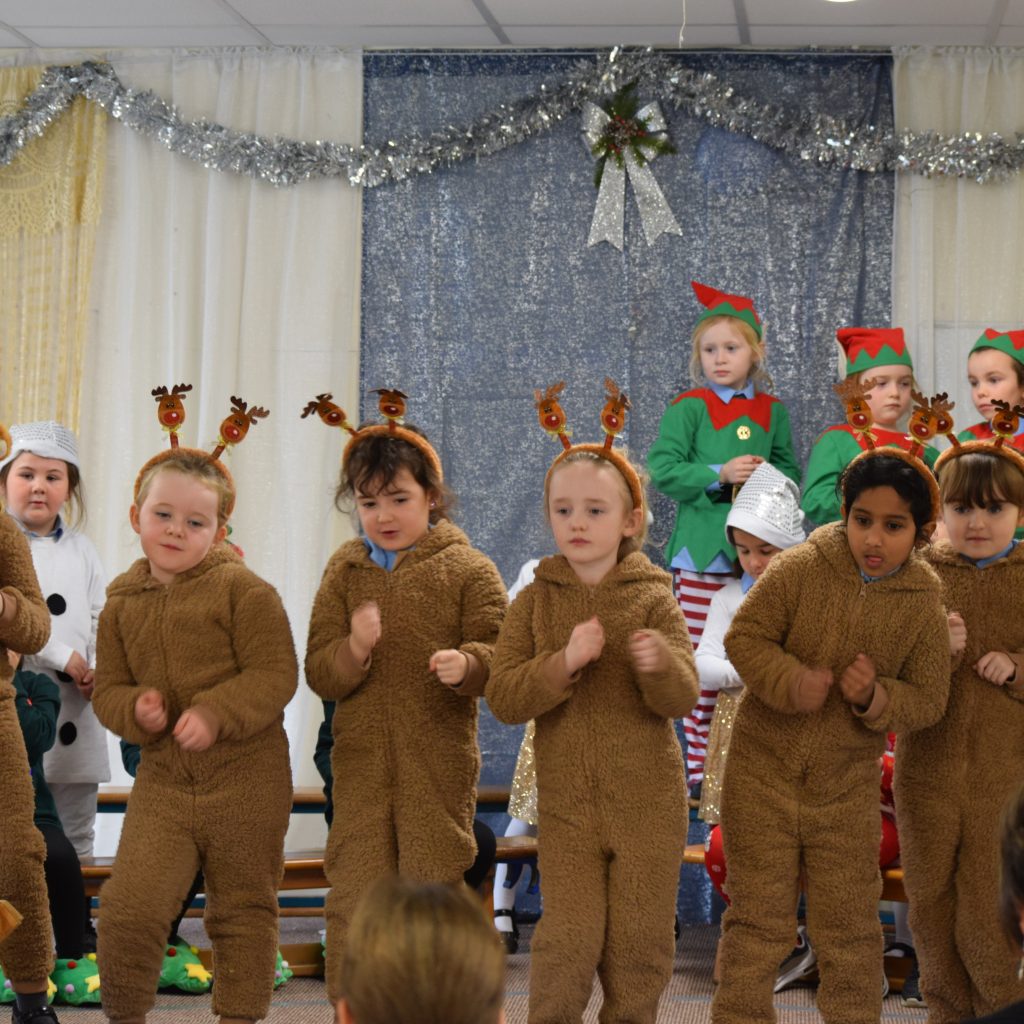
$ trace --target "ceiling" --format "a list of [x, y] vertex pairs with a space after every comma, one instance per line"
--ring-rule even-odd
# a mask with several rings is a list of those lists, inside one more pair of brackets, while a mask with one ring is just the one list
[[324, 45], [344, 47], [546, 47], [561, 48], [643, 44], [676, 47], [686, 5], [685, 47], [887, 47], [904, 44], [1024, 46], [1024, 0], [855, 0], [841, 4], [826, 0], [372, 0], [26, 0], [0, 0], [0, 48], [111, 48], [267, 45]]

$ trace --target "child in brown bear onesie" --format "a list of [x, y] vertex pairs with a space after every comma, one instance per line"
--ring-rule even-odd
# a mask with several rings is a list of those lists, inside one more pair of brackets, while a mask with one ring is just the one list
[[564, 451], [552, 466], [545, 485], [545, 511], [561, 555], [540, 561], [533, 581], [517, 597], [501, 630], [486, 696], [495, 717], [512, 724], [536, 718], [535, 753], [544, 911], [531, 945], [530, 1024], [579, 1021], [590, 997], [596, 968], [604, 993], [601, 1021], [655, 1022], [660, 996], [671, 975], [674, 952], [674, 911], [688, 814], [683, 758], [671, 720], [692, 711], [699, 691], [690, 640], [667, 573], [653, 566], [640, 549], [646, 527], [644, 494], [636, 471], [616, 450], [582, 444]]
[[225, 1022], [258, 1020], [266, 1015], [273, 987], [278, 934], [277, 890], [283, 867], [283, 845], [291, 808], [291, 774], [282, 712], [297, 685], [297, 665], [287, 617], [275, 589], [252, 573], [224, 540], [235, 491], [226, 469], [205, 452], [176, 447], [149, 461], [140, 474], [130, 517], [146, 555], [111, 583], [99, 625], [97, 674], [93, 706], [103, 724], [143, 750], [110, 881], [104, 887], [100, 910], [98, 955], [103, 977], [103, 1008], [112, 1022], [143, 1022], [154, 1002], [168, 931], [199, 868], [206, 878], [205, 924], [214, 952], [213, 1011]]
[[[0, 790], [4, 795], [3, 825], [0, 829], [0, 899], [8, 900], [24, 919], [11, 934], [0, 940], [0, 964], [16, 995], [15, 1022], [56, 1021], [55, 1016], [47, 1004], [46, 991], [53, 964], [52, 936], [44, 871], [45, 843], [34, 823], [34, 794], [31, 777], [26, 767], [28, 762], [14, 701], [13, 670], [4, 650], [0, 650]], [[43, 647], [49, 638], [49, 613], [39, 588], [26, 539], [9, 516], [0, 514], [0, 645], [21, 653], [35, 653]]]
[[949, 674], [949, 636], [937, 577], [913, 549], [929, 537], [936, 517], [937, 487], [922, 462], [892, 448], [858, 455], [843, 474], [843, 521], [819, 528], [806, 542], [777, 555], [739, 608], [724, 645], [747, 690], [736, 714], [722, 794], [722, 826], [732, 903], [723, 920], [721, 983], [711, 1007], [714, 1024], [749, 1024], [774, 1021], [773, 990], [777, 968], [792, 944], [792, 917], [803, 873], [806, 880], [808, 931], [815, 939], [821, 980], [817, 1004], [826, 1024], [878, 1024], [883, 990], [882, 935], [876, 907], [881, 889], [879, 866], [878, 762], [885, 748], [886, 733], [925, 727], [938, 719], [945, 704]]
[[1010, 447], [974, 441], [946, 450], [936, 462], [948, 540], [935, 545], [928, 557], [943, 583], [946, 606], [961, 618], [959, 657], [955, 664], [945, 717], [932, 727], [901, 740], [895, 780], [903, 863], [929, 1024], [949, 1024], [991, 1012], [1024, 997], [1024, 989], [1017, 971], [1021, 951], [1008, 947], [999, 924], [999, 825], [1003, 807], [1019, 785], [1024, 767], [1024, 548], [1013, 539], [1016, 527], [1024, 522], [1024, 458]]
[[477, 701], [487, 678], [492, 648], [506, 604], [505, 588], [496, 568], [447, 517], [449, 498], [437, 453], [414, 428], [378, 425], [360, 428], [344, 452], [338, 498], [355, 499], [363, 536], [342, 545], [328, 562], [312, 611], [305, 666], [308, 684], [322, 698], [335, 701], [332, 760], [334, 813], [324, 864], [331, 888], [326, 901], [327, 939], [325, 972], [329, 998], [339, 1007], [342, 996], [340, 973], [349, 921], [360, 896], [381, 876], [397, 873], [416, 881], [460, 884], [476, 853], [473, 826], [480, 758], [477, 742]]

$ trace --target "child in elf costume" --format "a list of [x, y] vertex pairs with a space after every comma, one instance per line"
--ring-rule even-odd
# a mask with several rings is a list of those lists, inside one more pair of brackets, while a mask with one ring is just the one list
[[[704, 385], [676, 396], [663, 415], [657, 439], [647, 455], [652, 486], [677, 502], [677, 517], [667, 550], [673, 575], [674, 591], [685, 618], [693, 645], [698, 646], [713, 594], [731, 578], [735, 550], [725, 537], [725, 523], [733, 496], [760, 463], [768, 462], [799, 484], [800, 474], [793, 447], [789, 417], [784, 405], [764, 389], [772, 384], [765, 368], [764, 329], [751, 300], [691, 281], [694, 292], [705, 309], [693, 331], [690, 376]], [[695, 709], [684, 719], [688, 785], [694, 789], [701, 784], [708, 733], [717, 691], [702, 689]]]
[[1024, 457], [1012, 446], [1024, 408], [1017, 404], [1006, 418], [993, 417], [993, 424], [1000, 432], [994, 441], [968, 440], [943, 452], [936, 463], [948, 540], [936, 543], [927, 556], [943, 583], [946, 605], [960, 620], [959, 644], [945, 716], [933, 726], [900, 740], [895, 786], [905, 880], [920, 963], [921, 986], [929, 1011], [929, 1024], [950, 1024], [985, 1014], [1024, 997], [1019, 964], [1021, 950], [1009, 947], [999, 928], [999, 824], [1004, 805], [1020, 784], [1024, 757], [1024, 548], [1013, 536], [1024, 520]]
[[597, 970], [604, 992], [602, 1019], [652, 1024], [673, 964], [675, 904], [687, 812], [682, 756], [671, 720], [690, 711], [697, 696], [697, 678], [685, 623], [671, 593], [669, 577], [640, 551], [646, 527], [643, 487], [634, 466], [610, 445], [622, 426], [621, 404], [610, 428], [605, 417], [606, 444], [570, 445], [562, 430], [564, 450], [549, 468], [544, 487], [544, 509], [561, 554], [540, 561], [533, 581], [519, 593], [501, 629], [486, 697], [497, 719], [511, 724], [534, 719], [539, 848], [545, 906], [532, 946], [529, 1019], [534, 1024], [581, 1020]]
[[283, 712], [297, 685], [297, 665], [288, 620], [276, 590], [248, 569], [225, 539], [236, 496], [233, 478], [216, 456], [267, 411], [258, 408], [229, 416], [221, 425], [221, 443], [213, 454], [176, 444], [184, 416], [180, 406], [168, 422], [163, 405], [173, 399], [157, 388], [158, 416], [171, 431], [172, 447], [146, 462], [136, 479], [130, 517], [145, 556], [111, 583], [99, 626], [97, 672], [93, 706], [101, 722], [143, 750], [110, 880], [104, 885], [99, 924], [99, 958], [103, 973], [103, 1007], [109, 1019], [120, 1024], [143, 1024], [155, 998], [169, 929], [199, 868], [204, 873], [207, 904], [204, 920], [214, 954], [213, 1010], [223, 1024], [258, 1020], [266, 1016], [273, 988], [278, 936], [277, 888], [282, 874], [284, 837], [291, 811], [292, 784]]
[[[1024, 404], [1024, 329], [1002, 332], [988, 328], [977, 340], [968, 357], [967, 368], [972, 400], [977, 410], [984, 417], [983, 422], [968, 427], [957, 436], [959, 441], [982, 440], [994, 440], [996, 436], [992, 428], [992, 421], [997, 411], [996, 402], [1005, 402], [1011, 407]], [[1020, 422], [1013, 436], [1006, 438], [1005, 442], [1020, 450], [1024, 450], [1024, 422]]]
[[[837, 339], [846, 358], [845, 379], [865, 386], [869, 424], [875, 446], [895, 446], [908, 451], [915, 440], [898, 427], [910, 407], [914, 384], [912, 360], [901, 328], [876, 328], [848, 327], [837, 330]], [[845, 467], [867, 447], [862, 425], [849, 422], [826, 428], [819, 436], [812, 449], [805, 473], [802, 507], [813, 524], [822, 525], [840, 519], [840, 499], [836, 486]], [[939, 453], [934, 447], [926, 446], [922, 457], [928, 466], [933, 465]]]
[[889, 732], [927, 727], [941, 716], [948, 689], [949, 639], [938, 579], [914, 549], [927, 543], [937, 517], [938, 489], [925, 464], [902, 450], [879, 448], [862, 453], [843, 472], [843, 521], [818, 528], [806, 542], [777, 554], [738, 610], [725, 640], [726, 653], [746, 687], [734, 723], [720, 809], [732, 904], [723, 919], [721, 982], [712, 1005], [713, 1024], [749, 1024], [774, 1022], [773, 995], [777, 966], [792, 945], [792, 916], [803, 874], [807, 893], [808, 929], [816, 944], [821, 981], [817, 1006], [827, 1024], [878, 1024], [883, 990], [882, 934], [876, 908], [880, 894], [879, 857], [878, 764]]
[[[15, 692], [11, 682], [14, 670], [7, 658], [7, 650], [30, 654], [43, 648], [49, 638], [50, 616], [38, 585], [28, 544], [11, 517], [0, 514], [0, 645], [0, 786], [4, 796], [3, 826], [0, 830], [0, 966], [15, 996], [13, 1024], [52, 1024], [57, 1018], [48, 1001], [49, 976], [53, 965], [53, 945], [44, 871], [45, 843], [34, 822], [34, 792], [27, 766], [27, 755], [15, 707]], [[6, 428], [2, 428], [0, 445], [9, 453], [11, 441]]]
[[498, 570], [449, 519], [450, 498], [437, 452], [416, 428], [398, 425], [406, 408], [402, 392], [382, 389], [379, 407], [387, 422], [354, 430], [325, 394], [306, 409], [353, 434], [343, 453], [337, 500], [355, 500], [363, 536], [343, 544], [329, 560], [313, 605], [305, 663], [308, 685], [323, 699], [334, 701], [332, 758], [334, 818], [328, 838], [324, 867], [331, 887], [325, 906], [327, 937], [325, 970], [328, 995], [340, 1011], [343, 996], [341, 972], [349, 923], [359, 898], [379, 877], [396, 873], [416, 881], [460, 884], [477, 851], [473, 827], [480, 756], [477, 741], [477, 702], [487, 680], [493, 645], [508, 599]]

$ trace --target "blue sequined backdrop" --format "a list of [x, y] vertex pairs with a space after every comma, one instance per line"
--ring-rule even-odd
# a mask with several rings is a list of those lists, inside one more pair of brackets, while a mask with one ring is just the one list
[[[627, 194], [624, 250], [586, 244], [596, 197], [592, 159], [582, 140], [578, 117], [564, 121], [548, 135], [485, 160], [364, 193], [361, 368], [362, 389], [394, 384], [410, 394], [410, 421], [421, 425], [437, 445], [459, 500], [457, 521], [511, 582], [523, 560], [551, 550], [541, 515], [540, 494], [545, 469], [559, 448], [537, 426], [531, 392], [563, 378], [568, 382], [563, 402], [576, 440], [598, 439], [604, 376], [614, 376], [634, 403], [626, 436], [633, 456], [644, 458], [666, 403], [688, 385], [689, 335], [700, 308], [688, 284], [692, 278], [753, 297], [766, 326], [770, 370], [792, 416], [798, 455], [803, 462], [818, 430], [841, 417], [834, 395], [836, 326], [889, 324], [893, 181], [890, 175], [822, 170], [670, 109], [664, 109], [677, 155], [658, 157], [651, 167], [684, 232], [646, 245], [632, 193]], [[380, 53], [365, 56], [364, 138], [372, 145], [470, 120], [559, 79], [583, 54]], [[685, 53], [679, 61], [714, 74], [754, 100], [891, 127], [891, 60], [878, 56]], [[510, 780], [521, 731], [500, 726], [484, 711], [480, 729], [484, 782]], [[664, 546], [672, 526], [672, 504], [655, 499], [653, 541]], [[705, 890], [682, 910], [689, 919], [706, 918], [710, 904]], [[372, 395], [361, 411], [375, 416]]]

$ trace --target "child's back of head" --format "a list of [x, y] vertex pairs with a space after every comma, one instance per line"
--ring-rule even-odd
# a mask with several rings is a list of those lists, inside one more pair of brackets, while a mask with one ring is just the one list
[[342, 1019], [347, 1024], [495, 1024], [502, 1019], [505, 951], [482, 906], [465, 887], [417, 884], [395, 877], [383, 878], [368, 890], [355, 910], [347, 936], [341, 971], [341, 988], [344, 993]]

